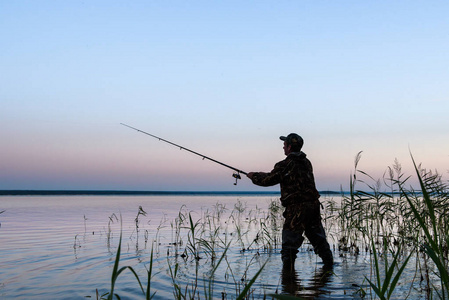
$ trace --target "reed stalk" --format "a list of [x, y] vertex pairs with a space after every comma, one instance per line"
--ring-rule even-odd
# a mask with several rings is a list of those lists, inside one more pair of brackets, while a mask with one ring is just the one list
[[117, 280], [120, 274], [127, 269], [130, 270], [135, 277], [141, 289], [143, 294], [145, 295], [145, 292], [142, 285], [140, 280], [137, 274], [132, 267], [128, 266], [126, 266], [119, 268], [120, 257], [121, 251], [122, 235], [122, 231], [121, 231], [115, 260], [112, 273], [111, 280], [111, 286], [107, 299], [110, 300], [114, 299], [114, 295], [117, 299], [120, 299], [119, 295], [114, 292]]
[[384, 271], [385, 272], [381, 273], [380, 268], [380, 263], [378, 257], [377, 250], [373, 241], [372, 244], [372, 251], [374, 259], [375, 277], [375, 282], [373, 282], [365, 276], [366, 279], [378, 297], [383, 300], [390, 299], [397, 284], [413, 252], [412, 251], [400, 266], [399, 263], [399, 257], [401, 253], [400, 247], [396, 252], [396, 254], [392, 253], [393, 257], [393, 261], [389, 264], [388, 257], [388, 248], [387, 241], [384, 241], [384, 250], [383, 254], [384, 260], [383, 262], [384, 266]]
[[[6, 211], [4, 210], [2, 211], [0, 211], [0, 214], [4, 213]], [[1, 226], [1, 221], [0, 223], [0, 228]]]
[[448, 216], [444, 213], [447, 209], [443, 207], [443, 214], [438, 215], [435, 205], [439, 203], [441, 199], [433, 199], [430, 195], [442, 196], [443, 201], [448, 199], [445, 191], [447, 186], [441, 184], [440, 180], [435, 181], [436, 177], [431, 176], [426, 178], [420, 171], [412, 157], [413, 162], [421, 189], [422, 195], [426, 210], [424, 214], [420, 212], [412, 199], [407, 192], [403, 189], [404, 196], [409, 204], [412, 211], [421, 228], [424, 233], [424, 240], [421, 245], [425, 253], [429, 256], [436, 266], [438, 271], [437, 276], [439, 277], [441, 285], [441, 291], [435, 290], [440, 299], [446, 299], [449, 295], [449, 282], [448, 259], [447, 249], [449, 248], [448, 238], [449, 234], [445, 227], [441, 232], [439, 227], [444, 221], [448, 221]]

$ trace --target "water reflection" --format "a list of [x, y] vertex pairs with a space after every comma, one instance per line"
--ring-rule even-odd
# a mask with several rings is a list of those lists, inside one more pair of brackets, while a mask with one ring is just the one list
[[308, 279], [301, 280], [298, 275], [298, 273], [294, 267], [296, 266], [284, 265], [281, 272], [281, 280], [282, 290], [283, 294], [286, 294], [294, 296], [299, 296], [303, 299], [315, 299], [315, 298], [325, 294], [330, 294], [330, 292], [325, 289], [326, 285], [331, 281], [333, 274], [332, 268], [322, 267], [315, 270], [313, 275], [311, 279], [307, 280]]

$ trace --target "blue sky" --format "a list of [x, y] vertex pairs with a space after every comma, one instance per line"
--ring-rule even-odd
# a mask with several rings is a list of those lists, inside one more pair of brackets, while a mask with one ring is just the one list
[[303, 136], [305, 143], [303, 150], [313, 163], [318, 188], [338, 190], [347, 187], [356, 154], [363, 150], [359, 168], [377, 178], [397, 159], [409, 175], [413, 175], [410, 154], [425, 167], [446, 175], [449, 169], [448, 113], [449, 109], [449, 1], [88, 1], [38, 1], [0, 1], [0, 137], [2, 141], [0, 160], [0, 189], [247, 190], [263, 190], [244, 179], [237, 186], [233, 186], [232, 171], [121, 126], [122, 122], [162, 137], [246, 171], [269, 171], [276, 162], [284, 158], [280, 136], [295, 132]]

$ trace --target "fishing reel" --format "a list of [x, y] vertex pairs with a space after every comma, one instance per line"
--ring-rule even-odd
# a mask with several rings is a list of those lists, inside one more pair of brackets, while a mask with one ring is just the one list
[[235, 178], [235, 182], [234, 185], [237, 185], [238, 180], [241, 179], [240, 173], [238, 172], [234, 173], [233, 173], [232, 177]]

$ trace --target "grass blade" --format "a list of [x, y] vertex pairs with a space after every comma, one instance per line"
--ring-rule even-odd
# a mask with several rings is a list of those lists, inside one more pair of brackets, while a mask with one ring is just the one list
[[245, 287], [241, 293], [239, 295], [236, 300], [243, 300], [251, 287], [253, 285], [257, 278], [260, 274], [264, 268], [267, 263], [267, 261], [266, 261], [259, 270], [253, 277], [250, 281]]

